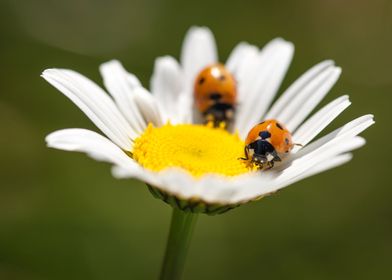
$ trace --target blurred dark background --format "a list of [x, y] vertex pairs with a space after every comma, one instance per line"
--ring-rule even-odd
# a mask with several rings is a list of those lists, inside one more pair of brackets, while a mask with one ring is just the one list
[[268, 198], [241, 207], [221, 216], [200, 216], [186, 266], [185, 279], [392, 279], [392, 194], [390, 174], [391, 159], [392, 45], [392, 0], [346, 1], [234, 1], [80, 0], [57, 1], [51, 0], [22, 1], [0, 0], [0, 279], [155, 279], [159, 271], [170, 220], [170, 207], [152, 197], [142, 183], [130, 180], [119, 181], [112, 178], [108, 164], [95, 162], [84, 155], [47, 149], [44, 143], [44, 136], [57, 129], [71, 127], [95, 128], [77, 108], [39, 76], [43, 69], [51, 67], [73, 68], [102, 84], [98, 72], [98, 64], [113, 58], [119, 59], [148, 86], [154, 60], [158, 56], [168, 54], [178, 57], [184, 33], [192, 25], [207, 25], [215, 32], [222, 61], [239, 40], [245, 40], [261, 46], [278, 35], [295, 43], [296, 53], [281, 91], [309, 67], [325, 58], [333, 58], [343, 69], [343, 75], [323, 104], [343, 94], [350, 94], [353, 104], [328, 130], [366, 113], [375, 113], [377, 123], [363, 134], [369, 142], [365, 147], [355, 152], [354, 160], [346, 165], [298, 183]]

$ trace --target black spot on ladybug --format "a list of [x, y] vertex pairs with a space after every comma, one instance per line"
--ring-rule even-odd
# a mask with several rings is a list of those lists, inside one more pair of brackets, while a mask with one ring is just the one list
[[286, 150], [285, 153], [288, 153], [289, 151], [290, 150]]
[[220, 75], [218, 79], [221, 81], [223, 81], [227, 78], [223, 75], [221, 75], [221, 77]]
[[211, 93], [209, 96], [210, 99], [213, 100], [217, 101], [221, 99], [222, 97], [223, 96], [219, 93]]
[[266, 122], [264, 121], [261, 122], [257, 125], [260, 125]]
[[289, 142], [289, 139], [287, 138], [285, 138], [285, 142], [288, 146]]
[[279, 129], [283, 130], [283, 128], [281, 124], [277, 122], [276, 125]]
[[261, 131], [259, 134], [259, 135], [262, 139], [266, 139], [271, 137], [271, 136], [270, 132], [266, 131]]
[[203, 77], [201, 78], [200, 78], [198, 82], [200, 84], [198, 85], [202, 85], [205, 81], [205, 78]]

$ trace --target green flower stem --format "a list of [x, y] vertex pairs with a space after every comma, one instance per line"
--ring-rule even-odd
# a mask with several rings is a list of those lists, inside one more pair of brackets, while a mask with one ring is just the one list
[[182, 273], [183, 271], [187, 253], [190, 243], [192, 236], [193, 231], [197, 220], [198, 215], [190, 212], [185, 212], [173, 207], [172, 217], [169, 236], [168, 238], [166, 250], [160, 277], [160, 280], [177, 280], [181, 279]]

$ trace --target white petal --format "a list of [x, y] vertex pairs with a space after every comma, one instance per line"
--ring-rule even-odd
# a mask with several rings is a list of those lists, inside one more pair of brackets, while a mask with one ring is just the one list
[[115, 178], [119, 179], [123, 179], [134, 178], [153, 186], [158, 186], [162, 185], [162, 180], [161, 176], [157, 173], [149, 171], [143, 168], [139, 165], [137, 165], [133, 168], [131, 168], [124, 166], [118, 165], [116, 165], [112, 167], [112, 174]]
[[291, 101], [303, 87], [304, 87], [311, 81], [328, 68], [334, 65], [334, 61], [330, 60], [326, 60], [314, 66], [307, 71], [290, 86], [279, 98], [273, 105], [267, 114], [265, 118], [273, 118], [283, 111], [284, 109]]
[[[352, 155], [349, 153], [338, 155], [327, 159], [315, 165], [307, 170], [301, 174], [288, 180], [284, 180], [280, 182], [277, 181], [268, 189], [269, 193], [275, 192], [283, 188], [291, 185], [299, 181], [309, 177], [328, 170], [337, 167], [346, 163], [352, 159]], [[252, 197], [256, 197], [263, 194], [267, 194], [264, 189], [257, 192], [251, 193], [243, 199], [252, 199]]]
[[241, 189], [244, 187], [246, 182], [241, 180], [236, 180], [230, 181], [229, 179], [215, 176], [209, 176], [207, 175], [199, 181], [198, 196], [203, 198], [205, 201], [213, 203], [222, 204], [231, 204], [235, 203], [236, 197]]
[[295, 182], [303, 179], [317, 174], [339, 166], [344, 164], [351, 160], [353, 156], [352, 155], [351, 153], [344, 153], [346, 154], [341, 154], [333, 157], [321, 162], [318, 164], [312, 167], [307, 171], [297, 178], [296, 178]]
[[134, 90], [133, 102], [134, 101], [135, 102], [139, 109], [144, 119], [147, 123], [151, 123], [158, 127], [163, 125], [165, 121], [163, 118], [158, 105], [157, 101], [146, 89], [142, 88], [138, 88]]
[[313, 142], [308, 145], [302, 149], [292, 156], [295, 158], [301, 157], [301, 156], [314, 151], [320, 147], [326, 144], [333, 145], [337, 144], [345, 139], [351, 138], [357, 135], [369, 127], [374, 124], [373, 115], [365, 115], [354, 120], [337, 129], [332, 132]]
[[291, 154], [288, 158], [285, 159], [284, 163], [273, 170], [277, 172], [283, 171], [281, 177], [284, 178], [292, 178], [299, 175], [316, 164], [329, 157], [352, 150], [364, 145], [365, 141], [363, 138], [356, 136], [374, 123], [373, 116], [371, 115], [365, 115], [354, 120], [312, 143], [295, 154]]
[[276, 175], [272, 173], [266, 173], [260, 172], [257, 174], [253, 174], [253, 176], [248, 176], [242, 179], [241, 185], [238, 185], [238, 192], [232, 197], [231, 202], [234, 203], [240, 203], [238, 202], [244, 203], [250, 200], [254, 200], [259, 197], [269, 194], [275, 190], [276, 183], [277, 181], [275, 179]]
[[[324, 145], [311, 152], [306, 154], [299, 158], [295, 159], [291, 162], [286, 163], [280, 168], [279, 167], [277, 171], [282, 168], [284, 169], [279, 176], [279, 180], [287, 180], [295, 177], [300, 175], [308, 170], [314, 166], [324, 161], [329, 158], [336, 156], [340, 154], [348, 152], [363, 146], [366, 142], [364, 138], [357, 136], [355, 137], [343, 140], [338, 143], [327, 143]], [[290, 166], [286, 168], [289, 163]]]
[[[352, 103], [349, 100], [347, 95], [338, 98], [328, 104], [321, 109], [310, 118], [298, 128], [293, 135], [293, 139], [294, 143], [300, 144], [303, 146], [305, 146], [327, 126], [341, 113]], [[297, 151], [302, 147], [296, 145], [292, 151], [293, 154]]]
[[[183, 74], [177, 61], [172, 57], [166, 56], [156, 59], [154, 68], [154, 72], [151, 79], [151, 90], [153, 95], [157, 100], [160, 107], [171, 123], [183, 123], [190, 117], [184, 116], [183, 103], [182, 98], [186, 96], [183, 94], [184, 86]], [[190, 110], [186, 114], [191, 115]], [[188, 100], [190, 103], [192, 100]]]
[[114, 103], [104, 91], [94, 83], [85, 77], [71, 70], [53, 69], [48, 69], [43, 72], [42, 77], [59, 90], [66, 96], [86, 114], [94, 124], [114, 142], [125, 150], [130, 150], [132, 146], [132, 140], [136, 135], [135, 131], [130, 127]]
[[87, 154], [91, 157], [99, 161], [109, 162], [131, 170], [138, 165], [128, 156], [121, 149], [108, 139], [97, 133], [89, 130], [75, 128], [73, 129], [67, 129], [55, 131], [47, 136], [45, 140], [46, 140], [48, 147], [69, 151], [83, 152]]
[[333, 61], [324, 61], [313, 67], [305, 73], [289, 87], [275, 103], [266, 116], [266, 119], [276, 119], [282, 122], [287, 126], [289, 130], [293, 131], [308, 115], [317, 105], [335, 83], [341, 73], [341, 69], [333, 65]]
[[197, 190], [197, 181], [190, 175], [183, 170], [176, 168], [167, 169], [159, 172], [155, 172], [145, 169], [141, 168], [136, 171], [132, 170], [126, 169], [120, 166], [114, 166], [112, 169], [113, 176], [119, 179], [136, 178], [167, 193], [186, 199], [191, 198]]
[[266, 45], [256, 58], [249, 61], [245, 75], [239, 77], [238, 84], [239, 98], [237, 108], [235, 126], [239, 131], [241, 136], [245, 137], [250, 128], [260, 120], [273, 99], [279, 87], [291, 61], [294, 49], [293, 44], [282, 39], [278, 38]]
[[[190, 100], [192, 100], [193, 88], [194, 81], [198, 73], [205, 67], [218, 61], [217, 54], [216, 45], [214, 37], [211, 31], [206, 27], [191, 27], [187, 33], [185, 37], [181, 52], [181, 59], [180, 59], [184, 72], [185, 93], [187, 94]], [[191, 111], [192, 102], [191, 101], [188, 105]]]
[[113, 60], [102, 64], [100, 67], [100, 72], [103, 77], [103, 81], [105, 86], [113, 97], [117, 105], [126, 118], [131, 127], [137, 132], [140, 133], [146, 128], [146, 122], [143, 118], [137, 106], [133, 101], [134, 93], [135, 90], [142, 87], [140, 82], [137, 77], [127, 72], [118, 60]]
[[293, 109], [293, 113], [291, 116], [288, 114], [289, 110], [285, 111], [282, 118], [285, 122], [287, 119], [287, 126], [289, 130], [294, 131], [308, 116], [327, 94], [338, 79], [341, 73], [341, 68], [335, 66], [330, 72], [328, 76], [318, 85], [314, 88], [310, 88], [310, 84], [305, 98], [297, 104], [297, 108]]
[[229, 57], [225, 65], [230, 72], [236, 77], [237, 81], [241, 81], [244, 77], [247, 71], [247, 67], [251, 66], [251, 61], [257, 57], [259, 50], [256, 46], [251, 45], [245, 42], [241, 42], [234, 48]]

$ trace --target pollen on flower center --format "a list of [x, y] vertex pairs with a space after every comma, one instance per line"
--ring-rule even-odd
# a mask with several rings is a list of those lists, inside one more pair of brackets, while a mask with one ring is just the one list
[[172, 167], [177, 167], [185, 169], [194, 176], [198, 177], [208, 173], [212, 173], [230, 176], [234, 176], [249, 172], [250, 170], [244, 162], [238, 159], [244, 156], [244, 143], [237, 134], [232, 134], [221, 128], [214, 128], [203, 125], [192, 125], [188, 124], [176, 125], [167, 124], [161, 127], [157, 128], [150, 125], [140, 137], [134, 141], [133, 158], [141, 165], [146, 168], [154, 171], [158, 171]]

